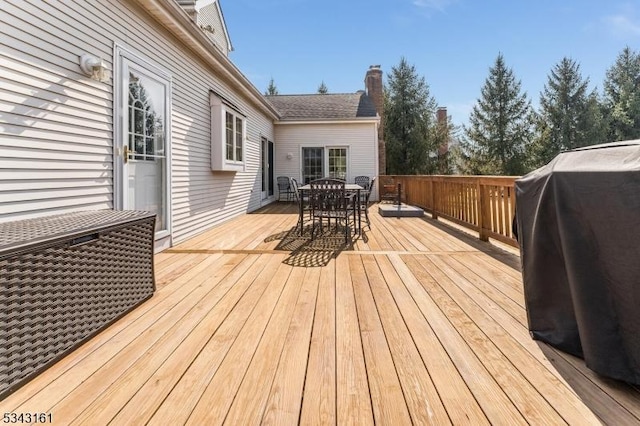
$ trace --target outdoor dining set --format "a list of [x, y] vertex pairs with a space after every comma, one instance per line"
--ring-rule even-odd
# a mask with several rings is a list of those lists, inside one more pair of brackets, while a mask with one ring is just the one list
[[[277, 179], [279, 194], [279, 200], [286, 196], [287, 201], [293, 201], [297, 203], [299, 210], [299, 215], [297, 227], [300, 236], [310, 227], [311, 240], [325, 233], [325, 221], [327, 231], [344, 232], [345, 244], [349, 242], [351, 233], [362, 235], [362, 214], [366, 223], [370, 228], [370, 222], [368, 212], [370, 197], [374, 187], [376, 178], [371, 178], [367, 176], [357, 176], [351, 184], [342, 179], [334, 178], [323, 178], [310, 181], [303, 185], [299, 185], [296, 179], [280, 175]], [[332, 229], [332, 219], [334, 225]]]

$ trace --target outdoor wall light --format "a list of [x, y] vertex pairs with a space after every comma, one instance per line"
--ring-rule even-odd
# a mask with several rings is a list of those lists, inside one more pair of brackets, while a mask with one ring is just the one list
[[88, 54], [83, 54], [80, 58], [80, 67], [82, 71], [92, 79], [97, 81], [104, 82], [108, 82], [110, 77], [109, 72], [106, 65], [102, 59]]
[[293, 157], [293, 153], [290, 152], [286, 154], [286, 158], [289, 160], [291, 160]]

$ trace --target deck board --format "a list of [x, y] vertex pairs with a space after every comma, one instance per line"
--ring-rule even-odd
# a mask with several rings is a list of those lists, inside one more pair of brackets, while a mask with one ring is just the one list
[[336, 424], [336, 304], [335, 261], [331, 261], [325, 268], [320, 269], [320, 279], [314, 317], [313, 326], [306, 371], [301, 415], [300, 419], [302, 424]]
[[450, 424], [450, 419], [435, 386], [409, 331], [396, 304], [380, 269], [373, 256], [362, 256], [362, 261], [383, 328], [384, 332], [402, 388], [405, 400], [413, 423], [443, 425]]
[[597, 376], [580, 360], [529, 338], [518, 256], [512, 250], [480, 241], [461, 230], [430, 218], [382, 218], [374, 205], [370, 209], [371, 226], [349, 247], [336, 248], [336, 241], [316, 247], [297, 235], [295, 208], [278, 202], [259, 211], [233, 219], [156, 256], [155, 267], [157, 290], [153, 297], [0, 402], [1, 412], [51, 412], [56, 424], [341, 424], [590, 424], [640, 424], [640, 394], [634, 386]]
[[361, 336], [373, 410], [376, 423], [399, 425], [410, 424], [409, 410], [401, 387], [400, 380], [395, 367], [389, 347], [371, 291], [362, 260], [358, 257], [350, 256], [349, 261]]

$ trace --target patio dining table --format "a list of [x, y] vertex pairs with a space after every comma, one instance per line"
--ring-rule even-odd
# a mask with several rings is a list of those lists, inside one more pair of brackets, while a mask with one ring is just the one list
[[[357, 214], [357, 230], [359, 235], [361, 235], [361, 209], [359, 200], [360, 200], [361, 193], [364, 189], [363, 187], [357, 184], [345, 184], [345, 192], [355, 194], [353, 209], [354, 209], [354, 214]], [[304, 198], [304, 192], [311, 190], [311, 184], [306, 184], [297, 188], [300, 194], [299, 210], [299, 214], [300, 234], [303, 230]], [[355, 221], [355, 215], [354, 218]]]

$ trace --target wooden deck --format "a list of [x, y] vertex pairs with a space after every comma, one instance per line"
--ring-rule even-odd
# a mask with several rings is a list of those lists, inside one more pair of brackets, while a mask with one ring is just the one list
[[597, 377], [579, 360], [529, 338], [518, 258], [513, 250], [481, 242], [468, 234], [427, 218], [381, 218], [372, 207], [372, 226], [347, 250], [334, 240], [311, 243], [289, 232], [297, 222], [291, 206], [273, 205], [254, 214], [244, 215], [157, 256], [156, 267], [158, 290], [155, 296], [0, 403], [0, 412], [52, 412], [54, 424], [117, 424], [197, 425], [290, 424], [545, 424], [640, 424], [640, 393], [630, 385]]

